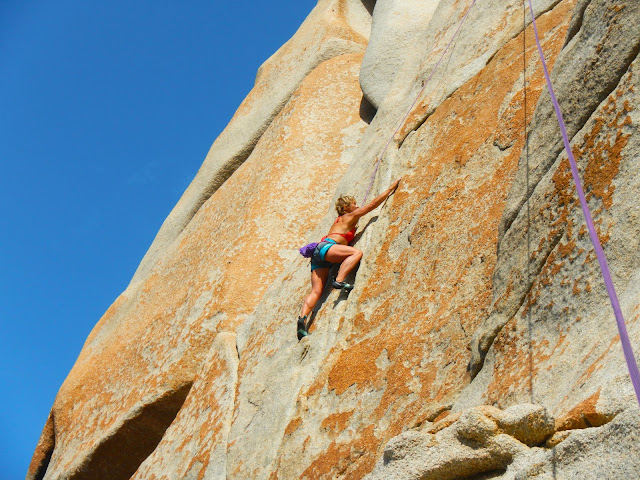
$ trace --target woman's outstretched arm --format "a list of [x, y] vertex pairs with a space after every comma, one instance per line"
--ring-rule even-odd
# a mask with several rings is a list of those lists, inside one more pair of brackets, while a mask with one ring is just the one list
[[369, 203], [365, 206], [359, 207], [352, 212], [344, 216], [347, 217], [358, 218], [370, 212], [379, 206], [386, 199], [392, 194], [393, 194], [399, 185], [400, 179], [398, 179], [390, 185], [391, 186], [376, 197]]

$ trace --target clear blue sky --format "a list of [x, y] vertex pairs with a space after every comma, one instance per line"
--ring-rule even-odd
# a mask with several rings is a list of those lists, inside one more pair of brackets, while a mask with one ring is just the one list
[[0, 0], [0, 205], [2, 209], [2, 229], [0, 237], [0, 321], [2, 345], [0, 368], [0, 473], [3, 479], [23, 478], [56, 393], [95, 323], [127, 284], [161, 224], [195, 174], [212, 143], [251, 88], [257, 68], [291, 36], [316, 4], [315, 0], [230, 1], [214, 0], [172, 1]]

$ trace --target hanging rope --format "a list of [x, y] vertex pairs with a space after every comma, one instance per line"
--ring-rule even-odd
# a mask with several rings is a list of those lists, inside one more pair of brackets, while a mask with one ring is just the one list
[[391, 142], [400, 129], [404, 124], [417, 102], [422, 95], [430, 81], [459, 32], [476, 0], [472, 0], [452, 38], [446, 47], [440, 58], [431, 72], [425, 83], [396, 129], [387, 142], [377, 160], [375, 168], [370, 180], [369, 184], [363, 199], [362, 204], [365, 204], [372, 187], [382, 159], [388, 148]]
[[526, 71], [527, 67], [526, 58], [526, 0], [523, 0], [522, 6], [523, 8], [523, 79], [524, 101], [524, 136], [526, 167], [526, 188], [527, 202], [526, 206], [527, 216], [527, 290], [527, 305], [528, 347], [529, 389], [530, 402], [534, 404], [533, 383], [533, 325], [531, 307], [531, 270], [530, 266], [531, 258], [531, 241], [530, 228], [531, 224], [530, 213], [530, 197], [529, 193], [530, 177], [529, 154], [527, 111], [527, 86]]
[[555, 95], [540, 42], [531, 0], [528, 0], [537, 47], [541, 60], [546, 81], [552, 102], [562, 134], [565, 150], [569, 159], [573, 178], [591, 240], [601, 269], [604, 281], [615, 316], [624, 355], [637, 399], [640, 406], [640, 374], [629, 338], [622, 312], [611, 276], [605, 254], [600, 243], [584, 193], [580, 179], [577, 165], [570, 146], [568, 135], [558, 102]]

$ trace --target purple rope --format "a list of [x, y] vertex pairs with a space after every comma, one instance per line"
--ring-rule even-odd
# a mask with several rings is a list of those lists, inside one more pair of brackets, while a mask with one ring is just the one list
[[577, 166], [571, 149], [568, 136], [559, 105], [554, 92], [539, 38], [531, 0], [528, 0], [538, 50], [541, 60], [548, 88], [562, 134], [565, 150], [570, 162], [572, 174], [589, 233], [602, 273], [606, 287], [616, 320], [624, 355], [637, 399], [640, 406], [640, 375], [628, 334], [622, 312], [611, 276], [605, 254], [600, 243], [582, 187]]
[[373, 173], [370, 180], [369, 185], [365, 194], [362, 204], [365, 204], [372, 187], [382, 159], [392, 140], [401, 128], [424, 91], [428, 83], [431, 79], [457, 35], [465, 21], [471, 9], [477, 0], [473, 0], [463, 17], [457, 29], [434, 68], [432, 70], [424, 85], [409, 108], [406, 114], [399, 124], [398, 126], [387, 142], [382, 152], [379, 156]]

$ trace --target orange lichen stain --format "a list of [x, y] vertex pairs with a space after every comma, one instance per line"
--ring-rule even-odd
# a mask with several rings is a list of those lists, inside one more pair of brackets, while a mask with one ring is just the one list
[[436, 417], [433, 421], [434, 424], [439, 422], [444, 419], [450, 415], [451, 415], [451, 411], [449, 410], [445, 410]]
[[435, 423], [431, 426], [426, 432], [434, 434], [452, 425], [460, 418], [462, 412], [455, 412], [457, 413], [448, 414], [434, 422]]
[[[602, 232], [602, 219], [597, 218], [602, 214], [602, 208], [611, 209], [615, 187], [613, 181], [619, 172], [621, 156], [630, 135], [623, 132], [623, 128], [630, 123], [630, 105], [626, 102], [618, 109], [614, 96], [610, 96], [602, 109], [602, 113], [596, 118], [590, 130], [584, 135], [580, 144], [572, 147], [575, 158], [585, 164], [584, 175], [584, 183], [588, 201], [593, 204], [594, 197], [602, 201], [602, 206], [592, 210], [601, 243], [606, 244], [610, 237], [610, 232]], [[557, 252], [562, 257], [573, 261], [585, 251], [576, 247], [575, 237], [572, 231], [574, 227], [573, 221], [569, 216], [571, 210], [577, 207], [577, 199], [568, 161], [565, 157], [554, 174], [553, 179], [559, 213], [553, 225], [565, 225], [567, 242], [558, 244]], [[563, 265], [560, 261], [554, 264], [555, 253], [546, 264], [552, 267], [550, 271], [545, 267], [543, 273], [555, 276]], [[577, 235], [581, 237], [587, 234], [586, 227], [582, 224]], [[593, 261], [593, 256], [590, 251], [584, 260], [585, 264]], [[618, 88], [617, 96], [622, 95], [626, 88]], [[579, 293], [577, 284], [574, 288], [574, 294]], [[591, 286], [586, 285], [585, 290], [590, 292]]]
[[273, 470], [275, 471], [272, 471], [269, 477], [269, 480], [279, 480], [279, 478], [277, 470]]
[[303, 442], [302, 451], [306, 451], [308, 448], [311, 441], [311, 437], [310, 436], [306, 436]]
[[493, 345], [497, 359], [493, 380], [487, 388], [487, 399], [489, 404], [501, 405], [513, 393], [517, 391], [526, 391], [531, 388], [531, 382], [537, 376], [540, 369], [545, 366], [545, 362], [551, 358], [558, 355], [558, 351], [563, 348], [568, 335], [559, 332], [558, 337], [552, 340], [546, 338], [540, 341], [532, 341], [529, 348], [522, 340], [522, 332], [518, 331], [518, 317], [514, 318], [508, 322], [495, 339]]
[[431, 393], [433, 390], [433, 385], [436, 380], [438, 373], [438, 366], [435, 362], [431, 364], [430, 369], [428, 366], [419, 370], [415, 375], [420, 379], [421, 387], [420, 394], [421, 398], [429, 398]]
[[305, 394], [306, 397], [309, 397], [317, 395], [322, 392], [326, 384], [327, 379], [326, 375], [321, 374], [316, 377], [311, 385], [308, 389]]
[[123, 292], [107, 310], [99, 321], [92, 330], [89, 335], [86, 341], [85, 340], [85, 345], [89, 345], [94, 339], [100, 331], [117, 313], [123, 306], [126, 302], [130, 300]]
[[559, 263], [554, 263], [550, 264], [551, 266], [550, 273], [550, 277], [555, 277], [565, 265], [565, 262], [557, 262]]
[[383, 395], [378, 406], [374, 412], [374, 415], [379, 418], [386, 416], [390, 405], [398, 400], [399, 397], [411, 393], [412, 389], [406, 380], [411, 379], [411, 369], [397, 361], [392, 363], [386, 371], [385, 376], [386, 383]]
[[354, 410], [345, 412], [332, 414], [323, 420], [320, 428], [330, 430], [337, 433], [345, 429], [349, 419], [353, 416]]
[[588, 232], [586, 225], [583, 224], [580, 229], [578, 233], [578, 234], [580, 237], [584, 237]]
[[328, 386], [329, 390], [335, 390], [336, 395], [341, 395], [351, 386], [356, 384], [361, 388], [367, 385], [371, 385], [376, 376], [378, 368], [375, 363], [377, 358], [385, 347], [381, 343], [366, 340], [342, 352], [328, 376]]
[[303, 420], [301, 417], [297, 417], [290, 421], [285, 430], [284, 435], [286, 436], [290, 435], [297, 430], [300, 425], [302, 424]]
[[[575, 384], [580, 384], [585, 382], [586, 380], [590, 378], [595, 371], [602, 368], [602, 362], [606, 356], [610, 351], [612, 347], [618, 343], [620, 339], [619, 335], [616, 335], [612, 340], [607, 347], [589, 366], [580, 377]], [[589, 352], [584, 358], [582, 363], [585, 363], [589, 361], [589, 358], [597, 347], [595, 344]]]
[[[217, 329], [233, 331], [259, 303], [267, 287], [285, 266], [284, 262], [275, 259], [265, 265], [259, 246], [268, 243], [292, 249], [303, 241], [305, 225], [321, 220], [325, 206], [289, 212], [289, 192], [300, 189], [287, 179], [292, 175], [306, 176], [310, 170], [298, 151], [316, 148], [317, 156], [329, 163], [328, 172], [319, 172], [308, 192], [311, 201], [323, 205], [330, 201], [331, 188], [348, 168], [341, 158], [345, 148], [343, 136], [356, 134], [366, 126], [359, 117], [360, 92], [356, 75], [362, 56], [340, 56], [320, 66], [308, 76], [313, 85], [299, 88], [296, 105], [291, 102], [272, 123], [274, 130], [266, 132], [250, 159], [198, 211], [175, 246], [136, 291], [126, 293], [131, 299], [118, 299], [103, 318], [102, 326], [114, 324], [107, 343], [93, 349], [85, 349], [61, 390], [54, 408], [60, 435], [59, 447], [64, 450], [67, 440], [75, 442], [78, 452], [90, 451], [97, 438], [136, 408], [143, 399], [192, 381]], [[309, 111], [326, 119], [337, 119], [331, 123], [310, 121], [321, 132], [299, 126]], [[317, 101], [318, 79], [324, 74], [334, 93], [323, 89], [325, 104]], [[297, 138], [280, 141], [289, 121], [298, 129]], [[271, 228], [281, 224], [284, 210], [291, 214], [292, 229]], [[327, 142], [312, 138], [317, 132], [327, 136]], [[255, 176], [257, 170], [266, 171], [264, 176]], [[264, 212], [276, 212], [270, 216]]]
[[[630, 113], [632, 108], [629, 103], [625, 102], [622, 108], [618, 110], [614, 98], [610, 97], [603, 109], [602, 115], [598, 117], [593, 127], [580, 147], [580, 155], [588, 158], [584, 176], [585, 186], [588, 190], [588, 198], [594, 195], [600, 199], [605, 208], [611, 209], [615, 187], [612, 182], [619, 172], [622, 151], [626, 146], [630, 137], [630, 133], [625, 134], [622, 129], [631, 123]], [[606, 127], [608, 131], [606, 135], [602, 130]]]
[[[604, 38], [611, 37], [612, 33], [618, 26], [620, 22], [618, 18], [621, 12], [623, 12], [627, 5], [611, 5], [606, 9], [610, 12], [610, 16], [607, 19], [606, 23], [607, 27], [607, 32]], [[604, 48], [604, 43], [599, 43], [596, 47], [596, 51], [599, 55]]]
[[556, 419], [556, 431], [560, 431], [576, 429], [581, 429], [601, 426], [611, 421], [616, 416], [613, 414], [606, 414], [597, 411], [597, 403], [599, 399], [601, 389], [599, 388], [595, 393], [571, 409], [567, 414], [560, 418]]
[[300, 478], [314, 480], [325, 478], [339, 478], [347, 480], [361, 479], [372, 470], [376, 460], [376, 455], [379, 441], [374, 432], [376, 427], [371, 425], [359, 432], [358, 437], [348, 444], [332, 442], [323, 453], [310, 464], [302, 474]]
[[355, 329], [360, 330], [365, 330], [367, 325], [367, 320], [365, 315], [364, 312], [358, 312], [353, 319], [353, 325]]
[[581, 289], [579, 287], [579, 283], [580, 283], [579, 279], [575, 279], [573, 287], [572, 292], [575, 297], [581, 293]]

